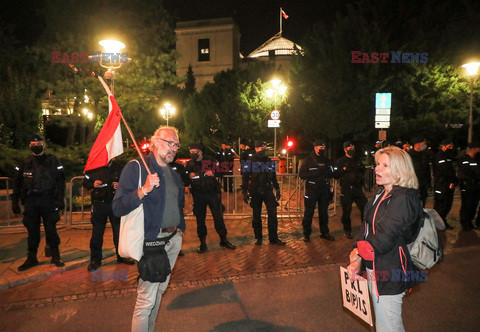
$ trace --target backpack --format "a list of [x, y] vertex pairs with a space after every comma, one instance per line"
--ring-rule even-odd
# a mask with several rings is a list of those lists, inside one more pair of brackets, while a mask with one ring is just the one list
[[437, 233], [437, 229], [444, 230], [445, 228], [443, 221], [436, 211], [432, 209], [424, 209], [422, 217], [420, 221], [416, 237], [411, 243], [407, 244], [408, 249], [413, 262], [418, 269], [428, 269], [443, 259], [443, 247], [440, 239]]

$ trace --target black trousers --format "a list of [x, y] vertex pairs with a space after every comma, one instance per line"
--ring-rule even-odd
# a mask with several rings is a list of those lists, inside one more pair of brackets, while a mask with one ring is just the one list
[[447, 216], [449, 213], [451, 209], [453, 202], [454, 193], [454, 189], [435, 189], [434, 200], [434, 208], [438, 213], [443, 220], [445, 221], [447, 220]]
[[423, 184], [419, 183], [419, 187], [418, 189], [420, 193], [421, 199], [423, 206], [424, 207], [425, 207], [427, 198], [428, 198], [428, 184]]
[[103, 239], [107, 221], [108, 218], [112, 227], [113, 235], [113, 240], [115, 247], [117, 258], [120, 258], [118, 251], [119, 234], [120, 224], [120, 217], [116, 217], [113, 213], [112, 209], [111, 202], [95, 202], [92, 204], [91, 217], [91, 222], [93, 226], [92, 231], [92, 235], [90, 241], [91, 259], [92, 261], [101, 262], [103, 257], [102, 256]]
[[60, 243], [60, 239], [56, 227], [56, 223], [61, 219], [56, 204], [56, 198], [49, 196], [36, 195], [36, 196], [27, 197], [24, 202], [24, 214], [23, 223], [28, 232], [28, 250], [36, 252], [39, 246], [40, 240], [40, 225], [43, 220], [46, 242], [49, 247], [58, 247]]
[[256, 239], [262, 239], [263, 234], [262, 229], [262, 220], [261, 216], [262, 208], [262, 203], [265, 203], [266, 208], [268, 217], [267, 219], [268, 231], [268, 236], [270, 241], [274, 241], [278, 239], [278, 229], [277, 206], [279, 205], [274, 195], [272, 190], [268, 190], [263, 194], [258, 194], [252, 195], [250, 205], [253, 210], [253, 215], [252, 226], [254, 230], [254, 234]]
[[207, 210], [207, 206], [209, 207], [214, 221], [214, 226], [216, 231], [220, 237], [226, 236], [227, 230], [224, 222], [222, 205], [220, 197], [217, 192], [212, 191], [207, 193], [201, 192], [192, 192], [193, 200], [193, 212], [196, 217], [197, 223], [197, 234], [200, 239], [207, 237], [207, 228], [205, 223]]
[[[473, 228], [473, 220], [477, 212], [477, 209], [479, 205], [480, 192], [477, 190], [461, 190], [461, 199], [460, 220], [461, 224], [464, 229]], [[477, 216], [476, 226], [480, 225], [479, 224], [479, 217]]]
[[319, 225], [321, 234], [329, 234], [328, 221], [328, 208], [330, 200], [330, 191], [329, 187], [324, 187], [315, 191], [311, 191], [307, 192], [304, 198], [305, 211], [304, 212], [304, 217], [302, 221], [303, 231], [303, 235], [310, 235], [312, 232], [312, 221], [316, 206], [318, 205]]
[[361, 217], [361, 221], [363, 221], [364, 208], [367, 202], [367, 199], [361, 188], [353, 187], [343, 188], [340, 196], [340, 201], [342, 208], [342, 212], [341, 221], [345, 232], [351, 232], [352, 229], [351, 224], [351, 220], [352, 204], [355, 203], [360, 211]]

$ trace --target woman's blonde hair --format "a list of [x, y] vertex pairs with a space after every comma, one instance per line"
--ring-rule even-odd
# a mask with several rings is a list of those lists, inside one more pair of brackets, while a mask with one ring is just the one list
[[389, 156], [390, 162], [391, 175], [395, 181], [394, 185], [398, 185], [403, 187], [410, 188], [418, 189], [418, 181], [413, 165], [410, 155], [405, 151], [395, 146], [389, 146], [378, 150], [375, 154], [375, 162], [377, 162], [381, 154], [386, 154]]

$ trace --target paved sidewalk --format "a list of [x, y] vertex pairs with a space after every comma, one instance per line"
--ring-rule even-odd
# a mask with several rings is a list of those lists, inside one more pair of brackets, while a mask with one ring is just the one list
[[[241, 278], [246, 275], [261, 274], [295, 268], [305, 268], [334, 263], [346, 263], [353, 242], [343, 236], [340, 219], [341, 207], [338, 214], [330, 218], [330, 228], [337, 241], [331, 242], [319, 238], [318, 227], [318, 219], [314, 219], [315, 230], [310, 243], [303, 243], [302, 238], [301, 218], [280, 218], [279, 223], [279, 237], [287, 242], [287, 247], [272, 246], [266, 240], [264, 245], [255, 247], [250, 218], [244, 219], [226, 220], [230, 240], [237, 245], [237, 250], [227, 250], [220, 247], [218, 236], [213, 228], [213, 221], [207, 221], [209, 234], [207, 240], [209, 251], [204, 254], [197, 254], [198, 240], [196, 236], [196, 225], [193, 219], [187, 220], [187, 231], [184, 238], [183, 251], [186, 256], [180, 257], [172, 275], [172, 287], [201, 283], [210, 280], [217, 280], [228, 278]], [[12, 234], [0, 233], [0, 290], [4, 295], [21, 293], [11, 288], [53, 276], [62, 280], [69, 280], [68, 289], [72, 282], [77, 282], [80, 295], [95, 290], [99, 283], [87, 282], [89, 277], [86, 270], [90, 255], [89, 246], [91, 228], [69, 227], [58, 230], [62, 242], [60, 246], [61, 255], [66, 264], [64, 268], [57, 269], [44, 255], [43, 248], [45, 244], [43, 237], [40, 245], [38, 257], [41, 265], [20, 273], [16, 269], [22, 264], [26, 256], [27, 241], [25, 232]], [[101, 271], [119, 271], [128, 275], [127, 283], [111, 282], [113, 290], [133, 289], [136, 278], [136, 267], [116, 263], [111, 229], [107, 228], [104, 240], [104, 265]], [[460, 231], [458, 219], [459, 199], [457, 196], [449, 220], [457, 229], [442, 234], [446, 250], [457, 247], [480, 246], [479, 231], [465, 232]], [[360, 226], [358, 211], [355, 207], [352, 216], [354, 231]], [[32, 300], [41, 296], [22, 294], [17, 300]], [[62, 295], [62, 283], [58, 282], [58, 296]], [[41, 294], [42, 283], [38, 281], [38, 289]], [[72, 294], [65, 289], [65, 296]], [[427, 207], [431, 206], [433, 202], [428, 202]]]

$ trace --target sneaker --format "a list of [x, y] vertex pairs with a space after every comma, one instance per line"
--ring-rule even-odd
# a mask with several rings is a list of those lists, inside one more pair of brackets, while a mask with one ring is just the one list
[[102, 264], [102, 262], [94, 261], [90, 261], [90, 262], [87, 268], [87, 271], [91, 272], [94, 271], [98, 270]]
[[255, 245], [262, 245], [262, 239], [261, 238], [257, 238], [255, 242]]
[[205, 253], [207, 250], [207, 245], [205, 244], [201, 244], [197, 250], [197, 253]]
[[39, 263], [37, 259], [38, 258], [28, 257], [24, 263], [20, 266], [18, 267], [18, 271], [24, 271], [38, 265]]
[[310, 242], [310, 235], [304, 235], [303, 241], [306, 242]]
[[353, 236], [351, 232], [345, 232], [345, 236], [349, 239], [353, 239]]

